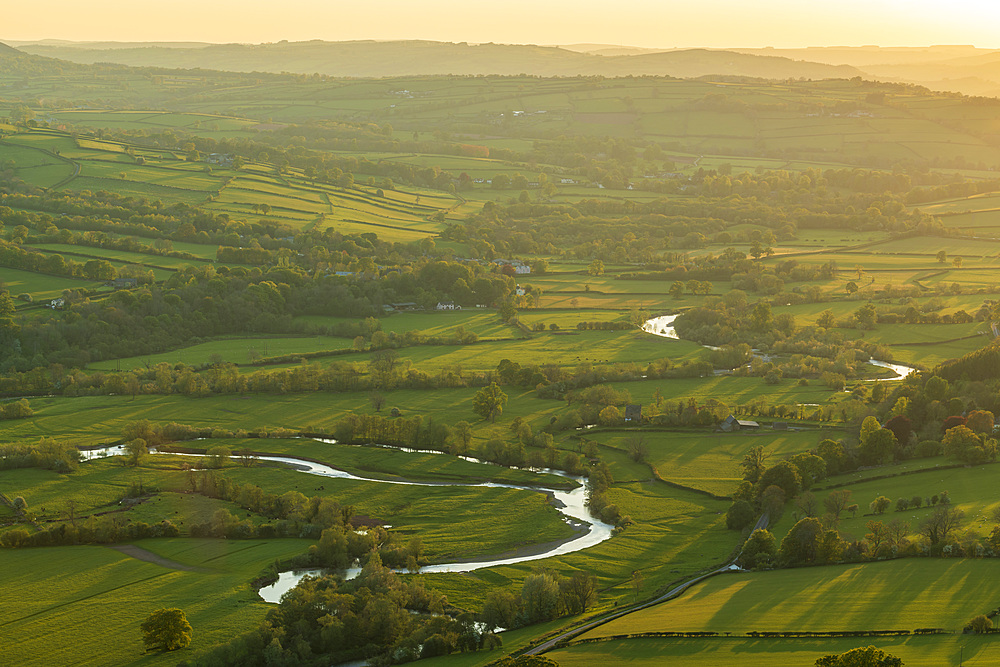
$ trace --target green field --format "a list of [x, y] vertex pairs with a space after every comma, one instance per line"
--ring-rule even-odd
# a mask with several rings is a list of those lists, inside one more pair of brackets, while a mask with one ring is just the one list
[[[842, 653], [854, 648], [872, 645], [901, 658], [907, 667], [957, 667], [964, 656], [964, 665], [992, 664], [1000, 660], [1000, 646], [993, 637], [972, 635], [932, 637], [826, 639], [817, 640], [801, 639], [728, 638], [692, 639], [641, 638], [581, 644], [553, 651], [545, 655], [568, 667], [584, 667], [596, 664], [622, 664], [638, 667], [651, 667], [665, 663], [690, 667], [727, 667], [737, 664], [759, 667], [800, 667], [814, 664], [815, 660], [825, 655]], [[440, 665], [453, 664], [441, 660]]]
[[618, 634], [660, 631], [712, 631], [742, 634], [752, 631], [847, 631], [863, 629], [892, 629], [941, 628], [952, 632], [959, 631], [969, 619], [995, 609], [1000, 592], [996, 578], [1000, 563], [990, 560], [905, 559], [907, 560], [855, 565], [840, 565], [771, 572], [724, 574], [697, 584], [679, 598], [610, 622], [586, 633], [583, 637], [606, 637]]
[[92, 288], [104, 284], [91, 281], [60, 276], [54, 276], [4, 267], [0, 267], [0, 280], [12, 294], [29, 293], [35, 301], [57, 298], [61, 296], [64, 290], [71, 289]]
[[[44, 665], [82, 661], [96, 665], [146, 664], [169, 665], [225, 640], [263, 618], [268, 607], [248, 585], [266, 563], [304, 553], [310, 543], [304, 540], [245, 541], [175, 539], [139, 541], [137, 545], [169, 559], [206, 571], [180, 571], [131, 558], [106, 547], [84, 546], [0, 551], [0, 561], [5, 572], [6, 595], [20, 603], [0, 613], [0, 623], [5, 627], [4, 660], [11, 664]], [[151, 654], [144, 657], [139, 622], [158, 607], [182, 607], [194, 629], [192, 646], [178, 654]], [[99, 617], [101, 627], [92, 631], [80, 630], [92, 626]]]
[[648, 461], [664, 479], [721, 496], [729, 496], [741, 478], [739, 465], [751, 447], [762, 446], [770, 457], [777, 460], [814, 448], [821, 438], [842, 436], [837, 432], [813, 430], [775, 433], [767, 429], [759, 433], [720, 434], [703, 432], [675, 433], [660, 432], [630, 433], [600, 432], [588, 434], [588, 438], [626, 453], [630, 435], [639, 435], [648, 450]]
[[87, 367], [93, 370], [110, 371], [149, 368], [163, 362], [173, 365], [180, 363], [195, 366], [212, 363], [217, 357], [226, 363], [247, 364], [262, 358], [330, 350], [351, 349], [351, 340], [327, 336], [317, 336], [299, 337], [283, 336], [284, 337], [238, 338], [228, 338], [216, 340], [177, 350], [138, 357], [108, 360], [93, 363]]

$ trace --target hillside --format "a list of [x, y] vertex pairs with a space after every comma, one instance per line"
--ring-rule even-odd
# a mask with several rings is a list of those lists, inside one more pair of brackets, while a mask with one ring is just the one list
[[711, 74], [725, 74], [770, 78], [848, 78], [859, 75], [859, 71], [851, 67], [795, 61], [787, 58], [698, 49], [633, 55], [601, 56], [561, 48], [526, 45], [479, 44], [414, 41], [377, 42], [373, 41], [328, 42], [316, 41], [253, 45], [229, 44], [190, 48], [173, 45], [146, 45], [139, 47], [116, 45], [98, 48], [83, 44], [65, 45], [47, 43], [25, 44], [20, 48], [25, 52], [89, 64], [98, 62], [176, 68], [199, 68], [234, 71], [290, 72], [362, 77], [449, 74], [469, 75], [482, 74], [553, 76], [599, 75], [606, 76], [646, 75], [689, 77]]

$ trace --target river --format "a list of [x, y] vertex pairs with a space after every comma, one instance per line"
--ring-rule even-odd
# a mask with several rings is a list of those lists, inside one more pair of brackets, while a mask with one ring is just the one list
[[[420, 482], [404, 480], [386, 480], [362, 477], [322, 464], [290, 456], [258, 456], [258, 460], [282, 463], [299, 472], [331, 478], [361, 481], [373, 483], [431, 487], [454, 486], [474, 488], [507, 488], [542, 493], [553, 496], [553, 504], [566, 523], [577, 529], [578, 534], [569, 539], [549, 545], [535, 553], [503, 558], [487, 558], [451, 563], [432, 564], [421, 568], [422, 573], [452, 573], [467, 572], [489, 567], [527, 562], [580, 551], [610, 539], [614, 527], [590, 516], [585, 505], [586, 497], [585, 478], [570, 475], [562, 471], [551, 469], [541, 471], [576, 481], [577, 487], [569, 491], [552, 489], [540, 486], [520, 485], [489, 482], [466, 484], [458, 483]], [[261, 597], [269, 602], [279, 602], [282, 594], [294, 587], [306, 574], [319, 574], [323, 570], [299, 570], [280, 574], [278, 582], [260, 590]], [[84, 459], [122, 454], [122, 448], [118, 446], [84, 451]], [[347, 572], [348, 577], [355, 576], [359, 570], [353, 569]], [[448, 455], [434, 450], [425, 450], [425, 453]], [[469, 457], [462, 457], [475, 462], [484, 463]], [[183, 454], [189, 456], [205, 456], [198, 454]]]
[[[676, 340], [680, 340], [674, 327], [674, 322], [679, 314], [659, 316], [648, 320], [642, 325], [642, 330], [653, 335]], [[873, 378], [867, 381], [901, 380], [918, 369], [904, 365], [871, 359], [867, 362], [874, 366], [891, 370], [897, 374], [893, 377]], [[719, 349], [712, 346], [704, 345], [709, 349]]]

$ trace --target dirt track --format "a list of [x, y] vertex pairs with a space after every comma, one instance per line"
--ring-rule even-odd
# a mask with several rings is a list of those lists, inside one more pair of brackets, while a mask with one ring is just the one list
[[108, 548], [118, 551], [130, 557], [165, 567], [171, 569], [184, 571], [203, 572], [208, 572], [209, 570], [176, 562], [134, 545], [125, 544], [123, 545], [111, 545]]

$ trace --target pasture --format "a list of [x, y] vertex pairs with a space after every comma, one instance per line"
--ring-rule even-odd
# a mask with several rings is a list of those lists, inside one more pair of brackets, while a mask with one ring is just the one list
[[663, 479], [722, 496], [729, 496], [742, 478], [740, 466], [744, 456], [752, 447], [763, 446], [769, 457], [776, 461], [814, 448], [821, 439], [829, 437], [838, 438], [842, 433], [825, 430], [812, 430], [776, 433], [767, 429], [757, 433], [712, 433], [707, 430], [683, 432], [638, 431], [633, 433], [609, 431], [588, 433], [586, 437], [627, 455], [630, 441], [638, 436], [648, 451], [646, 459]]
[[951, 632], [959, 631], [974, 616], [986, 613], [995, 608], [1000, 592], [997, 582], [1000, 563], [993, 560], [904, 559], [897, 561], [804, 568], [780, 571], [723, 574], [697, 584], [675, 599], [612, 621], [585, 634], [583, 638], [609, 637], [617, 634], [662, 631], [712, 631], [742, 634], [752, 631], [845, 631], [883, 629], [941, 628]]
[[223, 338], [172, 351], [136, 357], [98, 361], [88, 365], [88, 370], [107, 371], [128, 370], [153, 367], [164, 362], [174, 365], [180, 363], [195, 366], [214, 363], [218, 360], [228, 363], [249, 364], [262, 358], [302, 353], [350, 349], [352, 343], [349, 339], [327, 336], [271, 336], [273, 337]]
[[[800, 667], [814, 664], [816, 659], [831, 654], [839, 654], [854, 648], [872, 645], [900, 658], [907, 667], [957, 667], [962, 656], [966, 664], [992, 664], [1000, 660], [1000, 646], [992, 636], [966, 636], [915, 636], [896, 638], [794, 639], [725, 637], [705, 639], [639, 638], [583, 643], [555, 650], [546, 654], [565, 667], [586, 667], [596, 664], [624, 664], [633, 667], [655, 667], [668, 658], [671, 665], [686, 667], [728, 667], [738, 664], [753, 667]], [[434, 666], [448, 667], [452, 664], [442, 660]]]
[[[200, 569], [196, 571], [177, 570], [132, 558], [103, 546], [49, 547], [0, 551], [0, 564], [5, 572], [6, 595], [21, 602], [0, 612], [0, 623], [5, 628], [4, 659], [12, 664], [39, 666], [83, 660], [93, 665], [169, 665], [224, 641], [263, 619], [269, 607], [248, 585], [267, 563], [304, 553], [310, 543], [299, 539], [234, 541], [195, 539], [142, 540], [135, 544], [165, 558]], [[151, 611], [163, 607], [180, 607], [193, 627], [192, 645], [176, 654], [144, 653], [139, 625]]]

